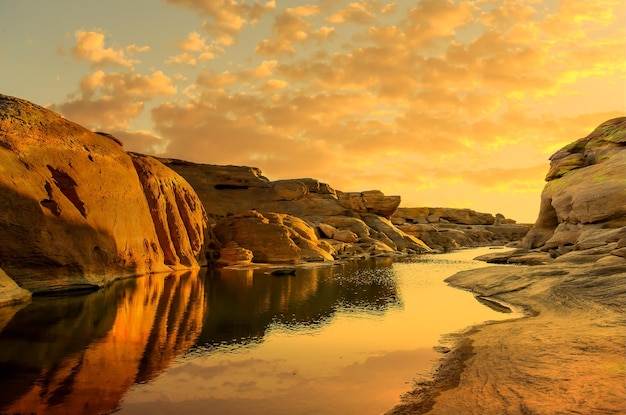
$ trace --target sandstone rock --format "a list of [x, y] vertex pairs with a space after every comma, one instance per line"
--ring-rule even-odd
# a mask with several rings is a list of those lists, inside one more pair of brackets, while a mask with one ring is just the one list
[[[319, 245], [314, 229], [302, 230], [307, 224], [303, 221], [284, 214], [266, 214], [268, 218], [257, 211], [249, 211], [222, 220], [215, 225], [214, 232], [219, 241], [224, 245], [232, 241], [253, 253], [253, 262], [276, 263], [297, 263], [303, 261], [328, 261], [333, 260], [332, 255]], [[297, 229], [291, 228], [289, 224], [293, 225]]]
[[163, 251], [165, 264], [175, 268], [181, 265], [186, 268], [199, 266], [196, 259], [201, 252], [207, 227], [207, 217], [201, 202], [192, 187], [180, 176], [152, 157], [132, 153], [133, 162], [135, 166], [147, 200], [160, 244]]
[[400, 196], [385, 196], [381, 191], [375, 190], [370, 191], [360, 192], [351, 192], [339, 193], [338, 197], [339, 203], [347, 209], [360, 213], [372, 213], [387, 217], [391, 216], [399, 206], [401, 200]]
[[216, 263], [219, 266], [242, 265], [251, 263], [254, 255], [250, 250], [240, 247], [236, 242], [232, 241], [226, 244], [220, 251], [220, 255]]
[[329, 225], [337, 229], [344, 230], [348, 230], [356, 234], [360, 238], [370, 237], [370, 227], [362, 220], [358, 218], [353, 217], [341, 216], [330, 216], [317, 219], [323, 222], [320, 222]]
[[0, 268], [0, 306], [5, 306], [18, 303], [22, 303], [28, 301], [31, 297], [31, 293], [28, 291], [20, 287]]
[[344, 215], [348, 210], [339, 204], [335, 191], [328, 185], [311, 178], [278, 181], [272, 182], [261, 174], [260, 170], [252, 167], [224, 166], [201, 164], [172, 159], [158, 159], [182, 176], [192, 185], [202, 202], [211, 223], [215, 223], [223, 218], [251, 210], [255, 210], [262, 213], [283, 213], [298, 217]]
[[273, 182], [273, 187], [274, 191], [281, 199], [289, 201], [299, 200], [308, 194], [309, 188], [306, 184], [301, 181], [297, 180], [283, 180], [279, 181]]
[[317, 225], [322, 236], [327, 238], [332, 239], [337, 231], [338, 230], [334, 227], [325, 223], [320, 223]]
[[595, 129], [590, 135], [564, 147], [551, 157], [551, 167], [546, 178], [547, 183], [542, 193], [539, 218], [524, 240], [523, 245], [526, 249], [539, 248], [546, 250], [558, 248], [564, 245], [572, 245], [576, 250], [589, 248], [602, 243], [603, 238], [609, 238], [615, 233], [614, 229], [626, 226], [626, 182], [625, 178], [626, 164], [626, 117], [606, 121]]
[[[132, 159], [117, 142], [106, 136], [91, 132], [53, 112], [23, 100], [0, 95], [0, 265], [18, 285], [33, 292], [100, 286], [118, 278], [154, 272], [170, 271], [172, 267], [167, 266], [147, 200]], [[174, 241], [180, 229], [172, 223], [168, 231]], [[185, 265], [175, 261], [169, 261], [172, 266]], [[191, 266], [191, 260], [184, 259]]]
[[[201, 199], [211, 223], [215, 224], [221, 220], [246, 211], [253, 210], [268, 218], [275, 213], [300, 218], [311, 228], [318, 228], [319, 237], [333, 239], [339, 231], [339, 238], [347, 243], [357, 243], [364, 238], [372, 237], [395, 249], [409, 251], [423, 251], [425, 246], [392, 226], [381, 233], [373, 230], [362, 220], [366, 215], [389, 216], [395, 211], [400, 201], [399, 196], [386, 196], [380, 191], [353, 192], [349, 193], [339, 192], [326, 184], [310, 178], [283, 180], [272, 182], [263, 176], [260, 171], [248, 167], [220, 166], [198, 164], [177, 160], [161, 159], [165, 164], [178, 172], [192, 185]], [[310, 239], [319, 247], [319, 241], [307, 236], [302, 239], [301, 245], [306, 245]], [[327, 241], [326, 252], [331, 248]], [[316, 258], [316, 248], [311, 253]], [[359, 238], [355, 242], [353, 234]], [[395, 239], [402, 240], [399, 244]], [[379, 223], [371, 219], [373, 223]]]
[[[492, 225], [496, 222], [496, 218], [492, 214], [479, 212], [469, 209], [439, 208], [433, 208], [424, 207], [420, 208], [398, 208], [392, 217], [401, 218], [406, 222], [411, 223], [434, 223], [445, 222], [466, 225]], [[499, 222], [507, 222], [506, 218], [500, 214]]]
[[384, 233], [388, 238], [392, 240], [395, 245], [397, 250], [401, 252], [413, 252], [417, 253], [426, 252], [430, 252], [431, 250], [424, 242], [416, 238], [401, 231], [391, 223], [391, 221], [383, 217], [373, 214], [362, 214], [363, 221], [371, 228], [380, 233]]
[[333, 235], [332, 239], [334, 239], [341, 242], [348, 243], [353, 243], [358, 242], [359, 238], [357, 234], [349, 230], [339, 230]]

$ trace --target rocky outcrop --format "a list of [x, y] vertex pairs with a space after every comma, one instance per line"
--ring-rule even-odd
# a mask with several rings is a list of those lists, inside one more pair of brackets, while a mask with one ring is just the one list
[[217, 235], [211, 257], [218, 256], [225, 244], [234, 241], [241, 247], [253, 252], [253, 262], [277, 262], [326, 261], [337, 259], [372, 256], [389, 256], [430, 251], [429, 247], [417, 238], [398, 229], [387, 218], [396, 210], [400, 200], [400, 196], [385, 196], [381, 191], [349, 192], [337, 191], [329, 185], [310, 178], [270, 181], [257, 168], [200, 164], [179, 160], [159, 159], [165, 164], [185, 178], [194, 188], [202, 201]]
[[381, 191], [375, 190], [370, 191], [360, 192], [339, 192], [338, 197], [339, 203], [346, 208], [359, 213], [371, 213], [389, 218], [397, 209], [401, 201], [400, 196], [385, 196]]
[[152, 157], [138, 154], [131, 154], [133, 162], [138, 174], [150, 211], [161, 248], [164, 254], [164, 263], [174, 268], [181, 266], [186, 268], [197, 266], [196, 258], [203, 247], [207, 218], [203, 207], [193, 188], [181, 177]]
[[595, 129], [591, 134], [564, 147], [552, 156], [550, 168], [546, 177], [547, 183], [542, 193], [539, 216], [535, 224], [522, 241], [520, 249], [501, 253], [495, 253], [477, 258], [492, 263], [507, 263], [562, 266], [568, 264], [607, 266], [626, 266], [626, 117], [607, 121]]
[[615, 244], [623, 244], [626, 233], [626, 116], [605, 122], [596, 128], [591, 134], [566, 146], [550, 157], [550, 168], [546, 178], [547, 183], [541, 195], [540, 213], [535, 224], [523, 241], [523, 249], [537, 249], [548, 252], [555, 258], [573, 251], [578, 251]]
[[[199, 254], [204, 235], [201, 204], [181, 177], [155, 160], [128, 155], [117, 141], [104, 134], [93, 133], [49, 110], [20, 99], [0, 95], [0, 244], [0, 266], [19, 286], [32, 292], [50, 291], [101, 286], [121, 277], [168, 271], [174, 268], [199, 266], [194, 256]], [[188, 237], [191, 241], [188, 247], [182, 240]], [[134, 165], [140, 167], [139, 175]]]
[[331, 247], [320, 243], [313, 228], [300, 219], [286, 214], [268, 213], [262, 214], [253, 210], [221, 220], [215, 227], [214, 232], [218, 240], [224, 245], [234, 242], [239, 246], [252, 252], [254, 262], [271, 263], [297, 263], [303, 261], [329, 261], [333, 260]]
[[493, 215], [488, 213], [483, 213], [468, 209], [440, 208], [422, 207], [424, 208], [400, 208], [392, 215], [391, 220], [400, 230], [423, 241], [432, 249], [439, 252], [466, 247], [473, 247], [495, 245], [507, 245], [521, 240], [530, 229], [531, 225], [517, 224], [514, 220], [505, 218], [502, 214]]

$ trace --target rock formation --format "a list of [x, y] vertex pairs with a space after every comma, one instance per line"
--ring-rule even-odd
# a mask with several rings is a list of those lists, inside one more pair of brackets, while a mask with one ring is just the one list
[[148, 273], [169, 271], [173, 268], [198, 267], [195, 257], [203, 244], [205, 224], [201, 203], [182, 178], [153, 159], [128, 155], [117, 141], [104, 134], [93, 133], [51, 111], [21, 99], [0, 95], [0, 267], [21, 287], [33, 292], [61, 290], [102, 286], [117, 278]]
[[495, 254], [482, 258], [490, 262], [529, 263], [563, 263], [567, 262], [609, 264], [626, 266], [626, 160], [626, 116], [606, 121], [587, 136], [567, 145], [550, 157], [551, 164], [546, 178], [547, 182], [541, 196], [540, 212], [537, 221], [522, 242], [522, 249], [504, 254]]
[[[626, 117], [607, 121], [596, 128], [591, 134], [566, 146], [550, 157], [550, 169], [546, 177], [547, 183], [542, 193], [539, 217], [532, 229], [524, 240], [523, 246], [528, 249], [539, 248], [545, 251], [553, 251], [555, 256], [575, 250], [602, 245], [606, 242], [617, 242], [620, 234], [610, 230], [626, 226]], [[611, 241], [605, 240], [601, 235], [612, 234]]]
[[[347, 192], [337, 191], [327, 184], [311, 178], [271, 181], [262, 175], [261, 171], [252, 167], [219, 166], [169, 159], [159, 159], [166, 165], [184, 177], [195, 189], [208, 213], [210, 223], [215, 227], [214, 252], [223, 252], [230, 256], [229, 250], [223, 251], [224, 245], [232, 241], [242, 248], [252, 251], [255, 262], [284, 262], [317, 261], [370, 256], [389, 256], [430, 251], [429, 247], [419, 239], [398, 229], [387, 218], [393, 214], [400, 202], [400, 196], [385, 196], [381, 191]], [[209, 253], [211, 257], [219, 256]]]
[[423, 241], [434, 250], [439, 252], [464, 247], [474, 247], [492, 245], [505, 245], [522, 239], [530, 229], [530, 225], [518, 224], [513, 220], [507, 219], [501, 214], [494, 215], [487, 213], [483, 213], [468, 209], [440, 208], [423, 208], [399, 208], [391, 217], [391, 221], [402, 231]]

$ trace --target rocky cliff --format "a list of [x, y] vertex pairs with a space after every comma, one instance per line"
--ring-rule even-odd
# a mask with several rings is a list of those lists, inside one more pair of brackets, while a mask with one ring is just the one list
[[190, 186], [178, 175], [154, 159], [127, 154], [117, 140], [105, 134], [93, 133], [51, 111], [21, 99], [0, 95], [0, 266], [19, 286], [32, 292], [51, 291], [101, 286], [121, 277], [199, 266], [196, 258], [203, 243], [206, 223], [202, 205]]
[[551, 251], [555, 257], [571, 251], [601, 246], [606, 242], [614, 242], [626, 236], [623, 229], [626, 224], [626, 117], [607, 121], [599, 126], [590, 134], [564, 147], [551, 156], [550, 168], [546, 178], [547, 183], [542, 193], [539, 217], [524, 241], [524, 248], [540, 248], [545, 251]]
[[541, 264], [574, 262], [579, 263], [594, 263], [607, 265], [626, 266], [626, 116], [606, 121], [588, 135], [562, 148], [550, 157], [550, 167], [546, 177], [547, 182], [541, 196], [540, 211], [537, 221], [522, 242], [522, 249], [503, 255], [494, 255], [484, 259], [493, 262], [505, 262]]
[[407, 253], [427, 252], [431, 250], [423, 241], [398, 229], [389, 218], [396, 210], [400, 202], [400, 196], [385, 196], [381, 191], [343, 192], [334, 189], [327, 184], [311, 178], [271, 181], [263, 175], [259, 169], [249, 167], [209, 165], [171, 159], [159, 159], [167, 166], [182, 176], [193, 186], [203, 203], [215, 232], [208, 254], [224, 265], [251, 262], [280, 262], [295, 263], [303, 261], [329, 261], [335, 259], [371, 256], [392, 256]]

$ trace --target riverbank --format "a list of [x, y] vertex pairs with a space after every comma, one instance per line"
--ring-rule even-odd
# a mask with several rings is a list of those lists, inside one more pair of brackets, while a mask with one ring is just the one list
[[443, 357], [432, 381], [419, 384], [415, 390], [404, 396], [402, 404], [389, 411], [386, 415], [421, 414], [568, 414], [573, 413], [596, 414], [626, 414], [626, 331], [626, 271], [623, 266], [582, 265], [565, 263], [557, 265], [490, 267], [460, 272], [447, 279], [448, 283], [458, 288], [471, 290], [474, 294], [524, 307], [527, 318], [497, 322], [476, 327], [460, 336], [453, 350]]

